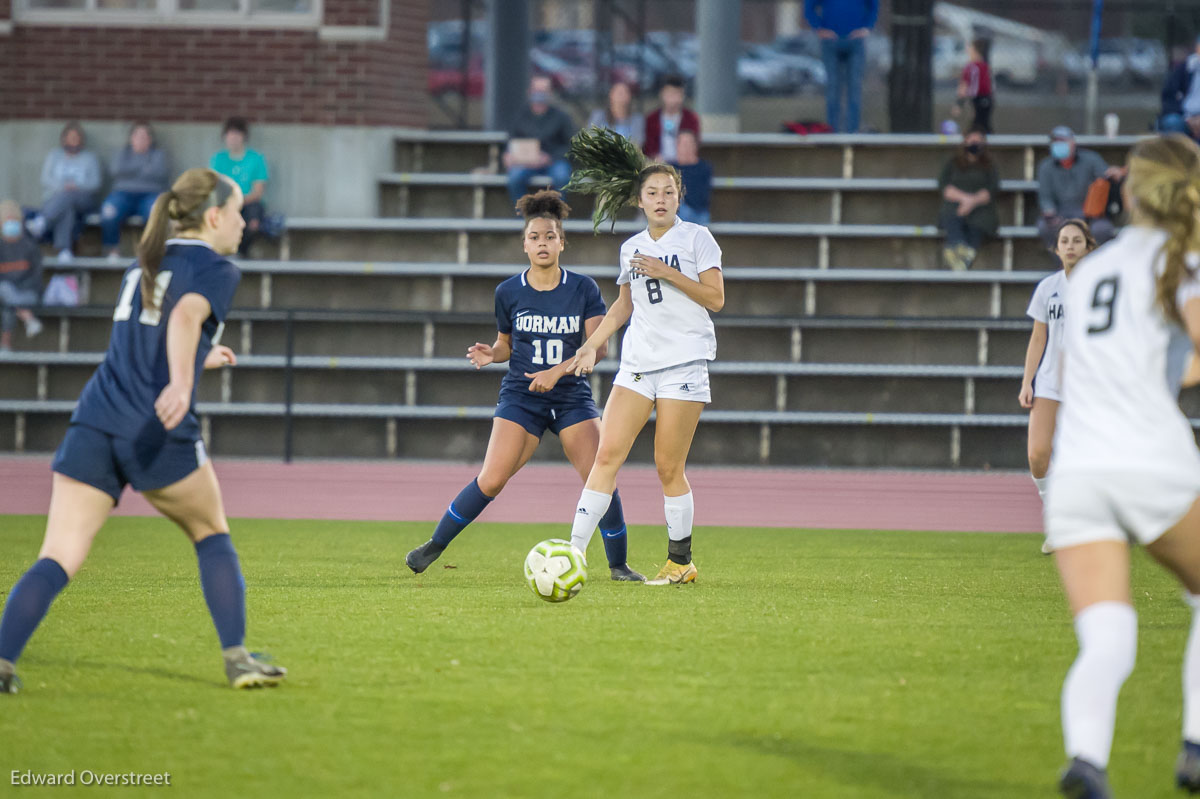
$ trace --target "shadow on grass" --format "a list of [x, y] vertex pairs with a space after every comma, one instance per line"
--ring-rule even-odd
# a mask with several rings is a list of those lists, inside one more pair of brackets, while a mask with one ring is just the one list
[[163, 668], [128, 665], [117, 662], [99, 662], [83, 660], [67, 660], [27, 657], [22, 660], [22, 664], [69, 669], [79, 669], [99, 671], [123, 671], [131, 674], [148, 676], [207, 686], [226, 687], [227, 683], [223, 680], [211, 680], [184, 673], [174, 672]]
[[[1007, 773], [999, 777], [993, 776], [973, 778], [902, 759], [897, 754], [839, 749], [817, 742], [800, 741], [784, 738], [740, 735], [723, 739], [718, 743], [790, 760], [806, 770], [823, 774], [848, 789], [852, 786], [874, 789], [892, 797], [909, 797], [917, 799], [970, 797], [974, 799], [1013, 799], [1048, 794], [1054, 783], [1054, 774]], [[817, 794], [797, 785], [797, 794], [816, 799]], [[837, 797], [850, 797], [854, 793], [838, 792]], [[961, 759], [955, 758], [953, 762], [961, 765]]]

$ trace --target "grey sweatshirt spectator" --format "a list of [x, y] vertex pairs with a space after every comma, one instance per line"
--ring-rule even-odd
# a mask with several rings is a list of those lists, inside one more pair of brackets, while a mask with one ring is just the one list
[[147, 220], [156, 197], [170, 187], [166, 153], [156, 146], [153, 130], [146, 121], [133, 124], [127, 145], [117, 152], [112, 160], [113, 189], [101, 207], [102, 244], [111, 261], [118, 260], [121, 228], [127, 218], [136, 214]]
[[645, 117], [632, 109], [632, 90], [627, 83], [617, 82], [610, 87], [607, 106], [601, 109], [595, 109], [589, 117], [587, 126], [594, 127], [608, 128], [630, 140], [640, 148], [643, 146], [645, 130]]
[[[528, 190], [529, 179], [537, 175], [549, 175], [552, 188], [559, 190], [570, 180], [571, 168], [565, 157], [571, 138], [577, 130], [573, 122], [565, 111], [551, 104], [551, 82], [548, 77], [536, 76], [530, 82], [529, 102], [516, 116], [509, 130], [510, 150], [504, 153], [504, 165], [508, 172], [508, 190], [513, 206]], [[511, 149], [511, 141], [523, 139], [537, 139], [540, 150], [529, 162], [519, 162]]]
[[14, 201], [0, 201], [0, 353], [11, 350], [12, 331], [18, 318], [24, 322], [26, 337], [36, 336], [42, 329], [42, 324], [32, 313], [31, 308], [37, 305], [41, 294], [41, 253], [37, 243], [24, 232], [21, 209]]
[[1073, 131], [1067, 126], [1057, 126], [1051, 132], [1050, 156], [1042, 160], [1037, 168], [1038, 198], [1041, 215], [1038, 221], [1039, 232], [1047, 248], [1053, 249], [1059, 227], [1066, 220], [1072, 218], [1086, 218], [1096, 240], [1102, 243], [1112, 238], [1115, 233], [1114, 225], [1106, 218], [1087, 218], [1083, 215], [1083, 207], [1090, 185], [1098, 178], [1119, 176], [1122, 172], [1119, 168], [1111, 167], [1096, 152], [1077, 148]]
[[60, 135], [60, 146], [49, 153], [44, 161], [41, 176], [43, 191], [43, 206], [40, 214], [31, 220], [29, 228], [35, 237], [40, 238], [48, 228], [53, 231], [53, 243], [61, 261], [71, 261], [73, 243], [79, 227], [79, 217], [95, 207], [95, 197], [103, 178], [100, 162], [94, 153], [85, 149], [86, 139], [80, 124], [72, 122], [65, 126]]

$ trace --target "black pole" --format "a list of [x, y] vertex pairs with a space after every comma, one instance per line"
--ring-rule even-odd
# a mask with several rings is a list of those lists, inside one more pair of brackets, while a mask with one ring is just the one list
[[892, 25], [892, 65], [889, 77], [888, 104], [891, 133], [908, 132], [928, 133], [933, 131], [932, 40], [933, 18], [933, 0], [895, 0], [893, 4]]
[[461, 11], [461, 18], [463, 26], [463, 41], [460, 59], [460, 67], [461, 91], [458, 116], [456, 126], [461, 129], [468, 127], [468, 116], [470, 81], [470, 60], [472, 52], [471, 17], [471, 10], [472, 0], [462, 0]]
[[293, 311], [289, 310], [286, 315], [285, 328], [285, 365], [284, 369], [285, 387], [285, 420], [284, 463], [290, 463], [293, 458], [293, 397], [294, 387], [293, 372], [294, 350], [294, 332], [293, 328], [294, 316]]

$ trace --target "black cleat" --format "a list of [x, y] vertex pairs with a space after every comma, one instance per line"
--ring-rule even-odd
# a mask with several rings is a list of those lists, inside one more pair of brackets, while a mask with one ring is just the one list
[[633, 570], [626, 564], [620, 564], [622, 565], [610, 567], [610, 573], [612, 581], [644, 582], [646, 578], [641, 574]]
[[435, 543], [431, 540], [406, 554], [405, 563], [413, 573], [418, 574], [423, 572], [441, 555], [445, 548]]
[[1176, 766], [1176, 786], [1191, 793], [1200, 793], [1200, 744], [1189, 741], [1184, 741], [1183, 748], [1178, 758]]
[[1070, 764], [1060, 777], [1059, 784], [1059, 791], [1067, 799], [1112, 799], [1112, 794], [1108, 784], [1105, 770], [1100, 769], [1088, 762], [1077, 757]]
[[15, 665], [8, 661], [0, 659], [0, 694], [15, 694], [19, 693], [22, 686], [20, 679], [15, 673]]

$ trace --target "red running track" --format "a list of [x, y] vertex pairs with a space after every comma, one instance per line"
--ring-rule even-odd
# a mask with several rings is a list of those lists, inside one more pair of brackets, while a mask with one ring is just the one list
[[[870, 529], [1005, 532], [1041, 532], [1041, 505], [1029, 476], [1022, 473], [969, 473], [694, 467], [687, 471], [696, 499], [696, 524], [707, 526], [754, 526], [838, 529]], [[456, 493], [477, 474], [478, 465], [425, 462], [276, 462], [227, 460], [215, 462], [230, 517], [400, 521], [436, 521]], [[567, 528], [582, 484], [568, 465], [527, 465], [480, 518], [487, 522], [561, 522]], [[0, 458], [0, 514], [45, 514], [51, 486], [48, 456], [13, 456]], [[621, 471], [619, 484], [627, 520], [633, 524], [663, 524], [662, 498], [654, 468], [630, 465]], [[147, 515], [155, 513], [139, 495], [126, 492], [116, 515]]]

